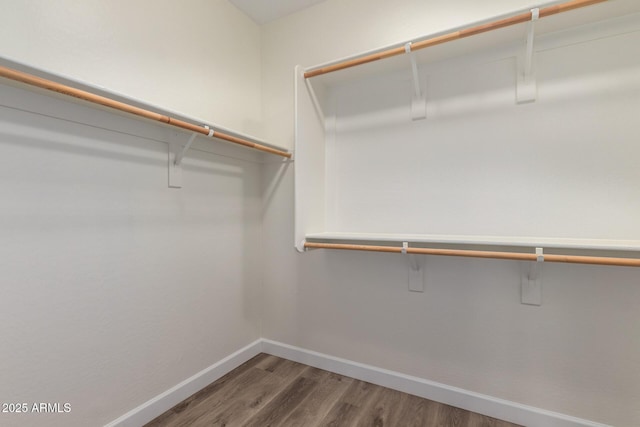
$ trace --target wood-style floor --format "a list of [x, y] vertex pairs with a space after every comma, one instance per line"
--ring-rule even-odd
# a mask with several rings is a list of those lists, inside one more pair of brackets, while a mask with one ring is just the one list
[[379, 386], [269, 355], [260, 354], [150, 422], [146, 427], [173, 426], [250, 426], [255, 427], [278, 426], [353, 426], [450, 427], [515, 427], [509, 423]]

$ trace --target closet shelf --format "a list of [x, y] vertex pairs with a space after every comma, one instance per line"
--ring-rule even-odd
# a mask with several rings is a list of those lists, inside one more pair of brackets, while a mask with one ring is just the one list
[[[637, 90], [637, 56], [629, 53], [640, 35], [640, 3], [636, 0], [567, 0], [543, 3], [535, 10], [527, 9], [458, 28], [450, 29], [316, 66], [296, 68], [296, 125], [295, 248], [301, 252], [311, 249], [351, 250], [520, 260], [532, 262], [531, 270], [522, 277], [524, 303], [525, 286], [540, 286], [536, 266], [542, 261], [640, 267], [640, 230], [631, 219], [640, 206], [636, 201], [637, 168], [620, 169], [615, 160], [629, 158], [622, 150], [633, 146], [634, 132], [618, 132], [614, 120], [591, 120], [606, 107], [632, 121], [628, 114], [637, 104], [626, 89]], [[362, 233], [348, 230], [393, 230], [396, 222], [405, 233]], [[574, 128], [558, 124], [559, 113], [567, 120], [586, 125]], [[429, 222], [434, 234], [410, 233]], [[415, 257], [409, 257], [409, 278], [416, 276]], [[575, 160], [575, 151], [584, 151], [591, 162]], [[471, 235], [443, 234], [457, 228]], [[528, 227], [522, 216], [530, 216], [535, 227]], [[496, 235], [482, 235], [496, 229]], [[612, 89], [612, 80], [621, 83]]]
[[487, 246], [532, 248], [539, 247], [563, 249], [593, 250], [600, 251], [640, 251], [640, 241], [634, 240], [589, 239], [525, 237], [505, 236], [450, 235], [407, 234], [373, 233], [329, 232], [306, 234], [306, 241], [339, 243], [343, 242], [385, 242], [390, 244], [406, 242], [420, 244], [454, 245], [459, 246]]
[[[191, 118], [178, 113], [174, 113], [128, 97], [77, 81], [2, 58], [0, 58], [0, 77], [45, 90], [75, 98], [168, 125], [193, 133], [215, 138], [263, 152], [291, 159], [292, 154], [283, 148], [268, 144], [255, 138], [215, 125], [199, 125], [193, 123], [203, 123], [203, 121]], [[3, 66], [8, 63], [12, 66]], [[60, 83], [61, 80], [68, 84]]]
[[308, 234], [304, 243], [304, 249], [332, 249], [411, 254], [501, 259], [539, 262], [542, 255], [544, 262], [570, 263], [640, 267], [640, 258], [637, 258], [640, 250], [640, 241], [622, 240], [573, 239], [551, 238], [536, 238], [493, 236], [433, 235], [353, 233], [326, 233]]
[[[329, 85], [333, 85], [374, 74], [386, 73], [406, 69], [408, 63], [405, 54], [416, 55], [418, 64], [436, 63], [452, 58], [501, 46], [520, 47], [526, 34], [524, 25], [532, 21], [532, 7], [458, 27], [450, 28], [413, 39], [385, 46], [303, 69], [304, 78]], [[539, 11], [539, 17], [536, 21], [535, 33], [538, 40], [545, 35], [557, 33], [567, 28], [573, 28], [610, 19], [623, 17], [640, 11], [640, 4], [635, 0], [576, 0], [568, 1], [549, 1], [536, 7]]]

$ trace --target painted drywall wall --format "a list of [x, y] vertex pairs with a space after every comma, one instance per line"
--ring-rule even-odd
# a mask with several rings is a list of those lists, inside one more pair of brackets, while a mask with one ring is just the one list
[[[184, 158], [183, 189], [167, 188], [167, 142], [174, 138], [172, 129], [5, 84], [0, 85], [0, 172], [2, 207], [0, 211], [0, 403], [28, 403], [28, 414], [0, 413], [1, 426], [102, 426], [259, 338], [260, 256], [261, 203], [260, 166], [244, 149], [198, 140]], [[211, 119], [246, 132], [260, 117], [259, 28], [225, 1], [154, 2], [63, 2], [27, 1], [0, 4], [0, 54], [108, 87], [183, 112]], [[33, 413], [33, 403], [70, 404], [70, 413]], [[201, 95], [203, 86], [216, 96]]]
[[0, 3], [0, 55], [85, 81], [153, 104], [250, 134], [260, 135], [261, 112], [260, 107], [260, 28], [226, 0], [153, 1], [149, 0], [130, 2], [124, 0], [108, 1], [93, 0], [81, 2], [70, 0], [51, 2], [42, 0]]
[[[428, 96], [426, 120], [410, 121], [411, 82], [406, 70], [341, 84], [331, 91], [327, 115], [334, 117], [327, 157], [327, 230], [337, 232], [536, 237], [635, 240], [640, 243], [640, 225], [636, 220], [640, 207], [640, 170], [632, 159], [640, 157], [640, 131], [633, 124], [640, 105], [640, 56], [622, 54], [640, 43], [640, 31], [629, 32], [622, 19], [587, 30], [564, 30], [561, 36], [540, 36], [535, 60], [538, 101], [524, 105], [515, 103], [517, 48], [498, 56], [476, 54], [471, 58], [462, 58], [442, 64], [421, 66]], [[601, 31], [605, 26], [622, 34], [603, 37]]]
[[[637, 338], [640, 271], [624, 268], [560, 265], [545, 265], [543, 304], [540, 308], [520, 304], [519, 281], [525, 265], [516, 262], [443, 258], [427, 259], [427, 290], [423, 294], [407, 291], [408, 264], [400, 255], [319, 251], [298, 254], [293, 247], [293, 174], [288, 170], [266, 205], [263, 218], [265, 250], [263, 337], [524, 404], [616, 426], [632, 426], [640, 424], [640, 342]], [[534, 1], [398, 1], [330, 0], [315, 7], [266, 25], [263, 32], [263, 104], [266, 137], [293, 146], [293, 67], [298, 64], [309, 66], [410, 38], [535, 5]], [[273, 180], [280, 170], [275, 166], [265, 169], [265, 181]]]

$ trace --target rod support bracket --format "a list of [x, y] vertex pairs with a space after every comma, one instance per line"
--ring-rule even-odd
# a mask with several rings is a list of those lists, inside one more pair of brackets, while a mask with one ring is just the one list
[[[183, 145], [177, 132], [172, 132], [169, 139], [168, 161], [169, 177], [169, 188], [182, 188], [182, 162], [185, 155], [193, 143], [198, 133], [192, 133], [187, 142]], [[204, 125], [205, 128], [209, 130], [208, 135], [210, 137], [214, 136], [215, 131], [208, 126]]]
[[521, 304], [540, 306], [542, 303], [542, 287], [541, 272], [544, 262], [544, 253], [543, 248], [536, 248], [536, 260], [529, 263], [528, 270], [522, 274], [521, 283]]
[[527, 25], [527, 37], [523, 55], [517, 58], [517, 76], [516, 99], [518, 104], [534, 102], [537, 96], [537, 84], [535, 76], [534, 57], [535, 23], [539, 18], [539, 9], [535, 8], [531, 10], [531, 20]]
[[410, 292], [419, 292], [423, 293], [425, 290], [425, 263], [426, 257], [415, 254], [408, 253], [409, 246], [408, 242], [403, 242], [401, 253], [408, 255], [407, 259], [409, 264], [408, 269], [408, 287]]
[[425, 92], [421, 89], [420, 80], [417, 62], [415, 54], [411, 49], [412, 42], [407, 42], [404, 46], [406, 54], [408, 54], [411, 66], [413, 85], [413, 92], [411, 106], [412, 121], [426, 119], [426, 97]]

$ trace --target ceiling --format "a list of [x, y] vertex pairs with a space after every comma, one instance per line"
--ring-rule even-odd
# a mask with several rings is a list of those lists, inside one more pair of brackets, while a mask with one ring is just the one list
[[325, 0], [230, 0], [230, 2], [240, 9], [257, 23], [261, 25], [279, 18], [309, 7]]

